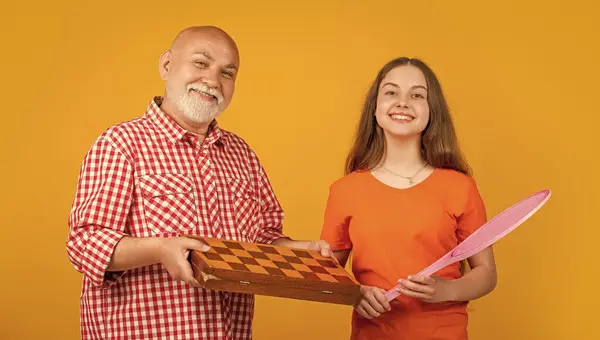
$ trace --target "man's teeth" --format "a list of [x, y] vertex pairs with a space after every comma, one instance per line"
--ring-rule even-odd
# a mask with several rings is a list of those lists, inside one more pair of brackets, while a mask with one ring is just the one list
[[209, 93], [198, 90], [192, 89], [194, 91], [204, 95], [210, 96], [216, 99], [216, 96], [213, 95]]
[[392, 117], [390, 118], [397, 120], [401, 120], [410, 121], [414, 119], [415, 118], [406, 115], [394, 114], [390, 116]]

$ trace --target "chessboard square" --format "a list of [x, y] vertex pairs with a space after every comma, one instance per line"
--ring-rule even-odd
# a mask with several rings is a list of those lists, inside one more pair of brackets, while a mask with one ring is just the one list
[[333, 275], [333, 276], [338, 282], [345, 283], [350, 283], [354, 284], [355, 283], [350, 277], [346, 276]]
[[269, 254], [278, 254], [278, 252], [274, 247], [266, 246], [258, 246], [259, 249], [263, 252]]
[[262, 250], [257, 246], [259, 245], [251, 243], [248, 243], [244, 244], [243, 248], [249, 252], [257, 252], [262, 253]]
[[233, 255], [232, 251], [230, 249], [222, 247], [213, 246], [212, 249], [218, 253], [220, 254]]
[[303, 264], [296, 264], [292, 263], [291, 265], [298, 271], [308, 272], [312, 272], [310, 268], [307, 266]]
[[317, 274], [317, 275], [321, 280], [331, 282], [338, 282], [338, 280], [334, 277], [332, 275], [326, 274]]
[[299, 257], [304, 258], [313, 258], [313, 257], [309, 252], [300, 250], [293, 250], [294, 254]]
[[202, 241], [209, 245], [211, 247], [219, 247], [226, 248], [226, 247], [222, 242], [220, 239], [210, 238], [206, 238], [201, 240]]
[[328, 271], [322, 267], [318, 266], [308, 266], [314, 273], [323, 274], [328, 274]]
[[318, 263], [323, 267], [332, 268], [336, 268], [337, 266], [333, 261], [329, 260], [317, 260]]
[[259, 264], [256, 260], [252, 258], [240, 257], [241, 262], [247, 265], [259, 265]]
[[207, 259], [217, 261], [223, 261], [223, 259], [219, 254], [207, 252], [204, 255]]
[[294, 256], [283, 256], [286, 261], [290, 263], [302, 264], [302, 261], [298, 258]]
[[232, 268], [233, 269], [239, 271], [250, 271], [248, 267], [243, 264], [235, 263], [228, 263]]
[[233, 249], [231, 253], [237, 256], [240, 257], [252, 258], [252, 257], [247, 251], [243, 250]]
[[256, 273], [265, 274], [269, 274], [269, 273], [266, 269], [261, 266], [257, 265], [246, 265], [249, 269], [251, 272]]
[[269, 272], [269, 274], [273, 275], [284, 276], [285, 276], [285, 274], [281, 269], [277, 268], [265, 267], [265, 270]]
[[307, 258], [303, 258], [301, 259], [304, 264], [311, 266], [319, 266], [319, 264], [316, 260]]
[[239, 258], [233, 255], [220, 255], [223, 260], [227, 262], [234, 263], [242, 263]]
[[259, 263], [258, 264], [264, 267], [277, 268], [277, 267], [273, 262], [273, 261], [261, 259], [257, 259], [255, 260]]
[[231, 249], [244, 249], [242, 245], [236, 242], [226, 241], [222, 241], [223, 244], [227, 247]]
[[286, 276], [295, 278], [299, 278], [301, 279], [305, 277], [300, 273], [299, 272], [294, 270], [282, 269]]
[[342, 268], [326, 268], [329, 274], [343, 276], [349, 276], [349, 273]]
[[278, 253], [281, 255], [295, 257], [297, 256], [294, 253], [293, 249], [285, 247], [282, 247], [278, 248]]
[[275, 254], [267, 254], [270, 260], [275, 261], [281, 262], [285, 262], [285, 258], [283, 256]]
[[294, 270], [294, 267], [288, 263], [287, 262], [283, 262], [273, 261], [277, 267], [284, 269]]
[[261, 252], [254, 251], [248, 250], [248, 254], [252, 256], [253, 258], [260, 259], [264, 259], [268, 260], [269, 259], [268, 256]]
[[298, 272], [305, 278], [310, 280], [314, 280], [318, 281], [320, 280], [318, 276], [315, 274], [311, 272]]
[[207, 265], [212, 268], [216, 268], [230, 270], [234, 269], [230, 266], [232, 265], [224, 261], [220, 260], [221, 261], [207, 261]]

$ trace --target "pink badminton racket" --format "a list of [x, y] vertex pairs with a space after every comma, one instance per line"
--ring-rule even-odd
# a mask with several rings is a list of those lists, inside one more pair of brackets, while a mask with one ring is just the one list
[[[452, 250], [418, 274], [418, 275], [429, 276], [449, 265], [467, 258], [475, 254], [488, 247], [512, 231], [529, 218], [542, 207], [551, 196], [551, 190], [543, 190], [532, 195], [520, 201], [497, 215], [482, 226]], [[387, 291], [385, 295], [389, 302], [401, 294], [396, 290], [401, 285], [397, 284], [395, 287]]]

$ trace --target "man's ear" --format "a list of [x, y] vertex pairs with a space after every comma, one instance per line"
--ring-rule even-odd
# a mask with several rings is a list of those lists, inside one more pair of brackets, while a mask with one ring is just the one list
[[168, 74], [171, 68], [172, 60], [172, 52], [169, 50], [165, 50], [161, 55], [159, 59], [159, 72], [163, 80], [167, 80]]

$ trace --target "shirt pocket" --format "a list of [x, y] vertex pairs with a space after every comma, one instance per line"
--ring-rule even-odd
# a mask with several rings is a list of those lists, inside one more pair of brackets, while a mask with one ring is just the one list
[[255, 242], [257, 238], [257, 234], [259, 230], [260, 214], [260, 204], [257, 193], [254, 189], [249, 181], [245, 179], [234, 177], [227, 177], [227, 187], [230, 194], [232, 204], [230, 208], [233, 210], [231, 215], [234, 216], [235, 222], [234, 229], [240, 233], [242, 241], [251, 242]]
[[197, 228], [198, 224], [198, 217], [193, 180], [186, 175], [182, 174], [166, 173], [168, 174], [156, 174], [143, 176], [138, 180], [143, 202], [145, 220], [147, 225], [153, 233], [157, 234], [172, 233], [188, 233]]

